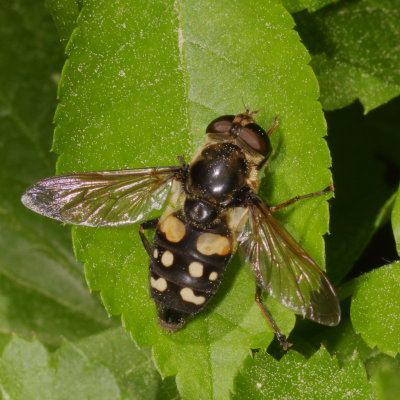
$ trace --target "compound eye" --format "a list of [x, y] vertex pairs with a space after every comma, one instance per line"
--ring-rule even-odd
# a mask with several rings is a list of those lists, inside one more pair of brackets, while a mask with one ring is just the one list
[[228, 133], [232, 127], [232, 123], [235, 117], [234, 115], [225, 115], [220, 117], [219, 117], [212, 121], [208, 126], [206, 130], [206, 133]]
[[239, 135], [241, 139], [249, 145], [252, 149], [266, 157], [270, 154], [271, 148], [270, 141], [268, 136], [264, 129], [258, 125], [254, 123], [250, 123], [241, 129]]

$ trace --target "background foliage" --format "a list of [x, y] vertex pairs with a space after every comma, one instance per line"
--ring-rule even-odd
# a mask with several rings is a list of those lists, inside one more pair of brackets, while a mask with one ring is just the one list
[[[55, 0], [16, 0], [0, 4], [0, 275], [0, 397], [6, 399], [102, 399], [225, 399], [314, 398], [396, 399], [400, 397], [400, 296], [400, 262], [400, 196], [397, 192], [400, 163], [399, 109], [400, 73], [400, 7], [397, 0], [329, 0], [189, 1], [153, 0], [148, 2]], [[243, 104], [260, 109], [258, 122], [266, 128], [277, 114], [281, 125], [273, 135], [274, 155], [262, 181], [261, 195], [271, 204], [325, 187], [333, 179], [336, 188], [335, 197], [329, 201], [331, 220], [329, 229], [327, 197], [310, 200], [279, 213], [279, 218], [319, 263], [326, 268], [342, 299], [343, 321], [337, 328], [326, 328], [298, 318], [271, 299], [266, 300], [276, 320], [295, 346], [284, 356], [253, 302], [254, 282], [237, 256], [232, 261], [221, 289], [211, 307], [180, 332], [169, 336], [157, 327], [154, 306], [148, 296], [146, 256], [138, 241], [137, 226], [109, 229], [73, 229], [73, 243], [78, 262], [71, 251], [70, 229], [25, 210], [18, 200], [25, 188], [40, 178], [54, 174], [56, 157], [51, 151], [53, 114], [56, 127], [52, 149], [58, 156], [57, 172], [127, 168], [175, 163], [175, 155], [189, 156], [204, 139], [204, 127], [214, 116], [242, 111]]]

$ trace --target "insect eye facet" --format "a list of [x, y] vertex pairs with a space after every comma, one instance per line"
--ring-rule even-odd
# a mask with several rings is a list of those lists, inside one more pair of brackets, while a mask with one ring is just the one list
[[225, 115], [220, 117], [219, 117], [212, 121], [208, 126], [206, 130], [206, 133], [228, 133], [232, 127], [232, 123], [235, 117], [234, 115]]

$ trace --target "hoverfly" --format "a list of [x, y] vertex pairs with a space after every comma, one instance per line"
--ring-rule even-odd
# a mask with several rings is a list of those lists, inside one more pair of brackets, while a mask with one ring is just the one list
[[[145, 249], [150, 258], [150, 293], [155, 302], [160, 326], [170, 332], [180, 329], [189, 318], [202, 310], [218, 290], [228, 263], [238, 246], [254, 269], [256, 280], [256, 301], [273, 328], [280, 343], [286, 349], [290, 346], [262, 302], [261, 289], [304, 317], [324, 325], [335, 326], [340, 322], [340, 307], [335, 291], [323, 272], [272, 214], [276, 211], [301, 199], [312, 197], [333, 190], [332, 185], [318, 192], [294, 198], [274, 207], [267, 206], [257, 195], [259, 184], [258, 173], [268, 159], [272, 150], [269, 137], [277, 125], [277, 118], [268, 132], [256, 124], [253, 117], [257, 113], [246, 111], [237, 115], [224, 115], [212, 121], [206, 129], [207, 137], [205, 144], [196, 152], [190, 164], [186, 164], [182, 157], [178, 157], [181, 165], [176, 166], [68, 174], [43, 179], [28, 189], [22, 197], [23, 204], [35, 212], [66, 223], [96, 227], [140, 223], [139, 233]], [[169, 194], [168, 206], [161, 217], [145, 221], [150, 211], [162, 208]], [[152, 245], [144, 234], [144, 230], [156, 228]]]

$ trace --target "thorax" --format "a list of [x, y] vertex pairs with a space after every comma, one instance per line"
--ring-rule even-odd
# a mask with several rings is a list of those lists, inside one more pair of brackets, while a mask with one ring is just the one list
[[199, 200], [203, 200], [218, 206], [228, 207], [235, 202], [235, 197], [243, 187], [249, 184], [249, 180], [254, 176], [253, 167], [240, 147], [231, 142], [224, 142], [212, 143], [206, 144], [194, 157], [189, 167], [188, 180], [186, 184], [186, 190], [188, 197]]

